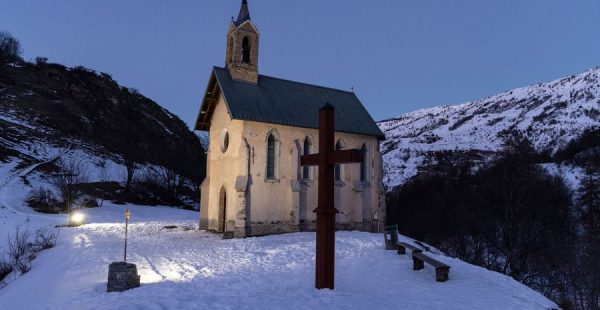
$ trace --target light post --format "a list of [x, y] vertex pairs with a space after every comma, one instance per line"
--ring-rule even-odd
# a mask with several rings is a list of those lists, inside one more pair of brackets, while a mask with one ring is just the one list
[[127, 207], [125, 210], [125, 243], [124, 248], [123, 261], [119, 262], [114, 262], [109, 265], [107, 292], [119, 291], [123, 291], [140, 286], [140, 277], [137, 272], [137, 268], [135, 264], [125, 262], [127, 259], [127, 246], [128, 224], [130, 217], [130, 212]]
[[128, 223], [130, 219], [130, 212], [128, 208], [126, 208], [125, 211], [125, 235], [124, 254], [124, 262], [128, 261], [127, 260], [127, 246], [128, 228]]

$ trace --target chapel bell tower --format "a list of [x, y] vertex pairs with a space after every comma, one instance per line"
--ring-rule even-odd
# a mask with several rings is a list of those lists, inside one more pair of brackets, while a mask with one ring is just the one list
[[258, 80], [258, 62], [259, 40], [259, 33], [256, 27], [251, 20], [247, 0], [243, 0], [238, 17], [236, 21], [232, 20], [227, 35], [226, 67], [229, 71], [233, 79], [244, 81], [251, 83], [256, 84]]

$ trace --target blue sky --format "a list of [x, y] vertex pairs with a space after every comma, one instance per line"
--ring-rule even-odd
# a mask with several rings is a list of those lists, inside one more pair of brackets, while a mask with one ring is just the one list
[[[418, 109], [473, 100], [514, 88], [578, 73], [600, 65], [600, 0], [559, 1], [555, 0], [436, 0], [376, 0], [248, 0], [252, 19], [261, 32], [259, 71], [263, 74], [348, 90], [352, 87], [376, 121]], [[7, 30], [21, 40], [27, 59], [45, 55], [51, 61], [73, 66], [80, 65], [111, 74], [120, 84], [135, 88], [179, 116], [190, 126], [194, 121], [213, 65], [224, 66], [226, 33], [231, 16], [237, 16], [241, 0], [98, 0], [94, 1], [68, 0], [39, 1], [27, 0], [0, 0], [0, 30]]]

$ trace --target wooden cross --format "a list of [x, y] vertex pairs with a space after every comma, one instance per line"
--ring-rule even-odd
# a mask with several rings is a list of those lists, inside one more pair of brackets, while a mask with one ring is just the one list
[[319, 166], [318, 179], [318, 206], [316, 210], [317, 216], [316, 257], [316, 264], [315, 287], [319, 289], [327, 288], [334, 289], [334, 265], [335, 243], [335, 218], [337, 211], [334, 206], [334, 170], [335, 164], [352, 163], [358, 163], [363, 161], [363, 153], [359, 150], [355, 149], [349, 150], [334, 150], [334, 122], [335, 108], [331, 104], [327, 103], [319, 110], [319, 153], [301, 156], [301, 166]]

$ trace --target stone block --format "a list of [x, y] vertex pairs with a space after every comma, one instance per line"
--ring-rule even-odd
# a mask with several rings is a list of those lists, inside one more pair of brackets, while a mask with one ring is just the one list
[[109, 265], [108, 281], [107, 286], [107, 292], [112, 292], [116, 291], [121, 292], [133, 288], [140, 287], [140, 277], [137, 273], [137, 268], [135, 264], [124, 262], [114, 262]]

